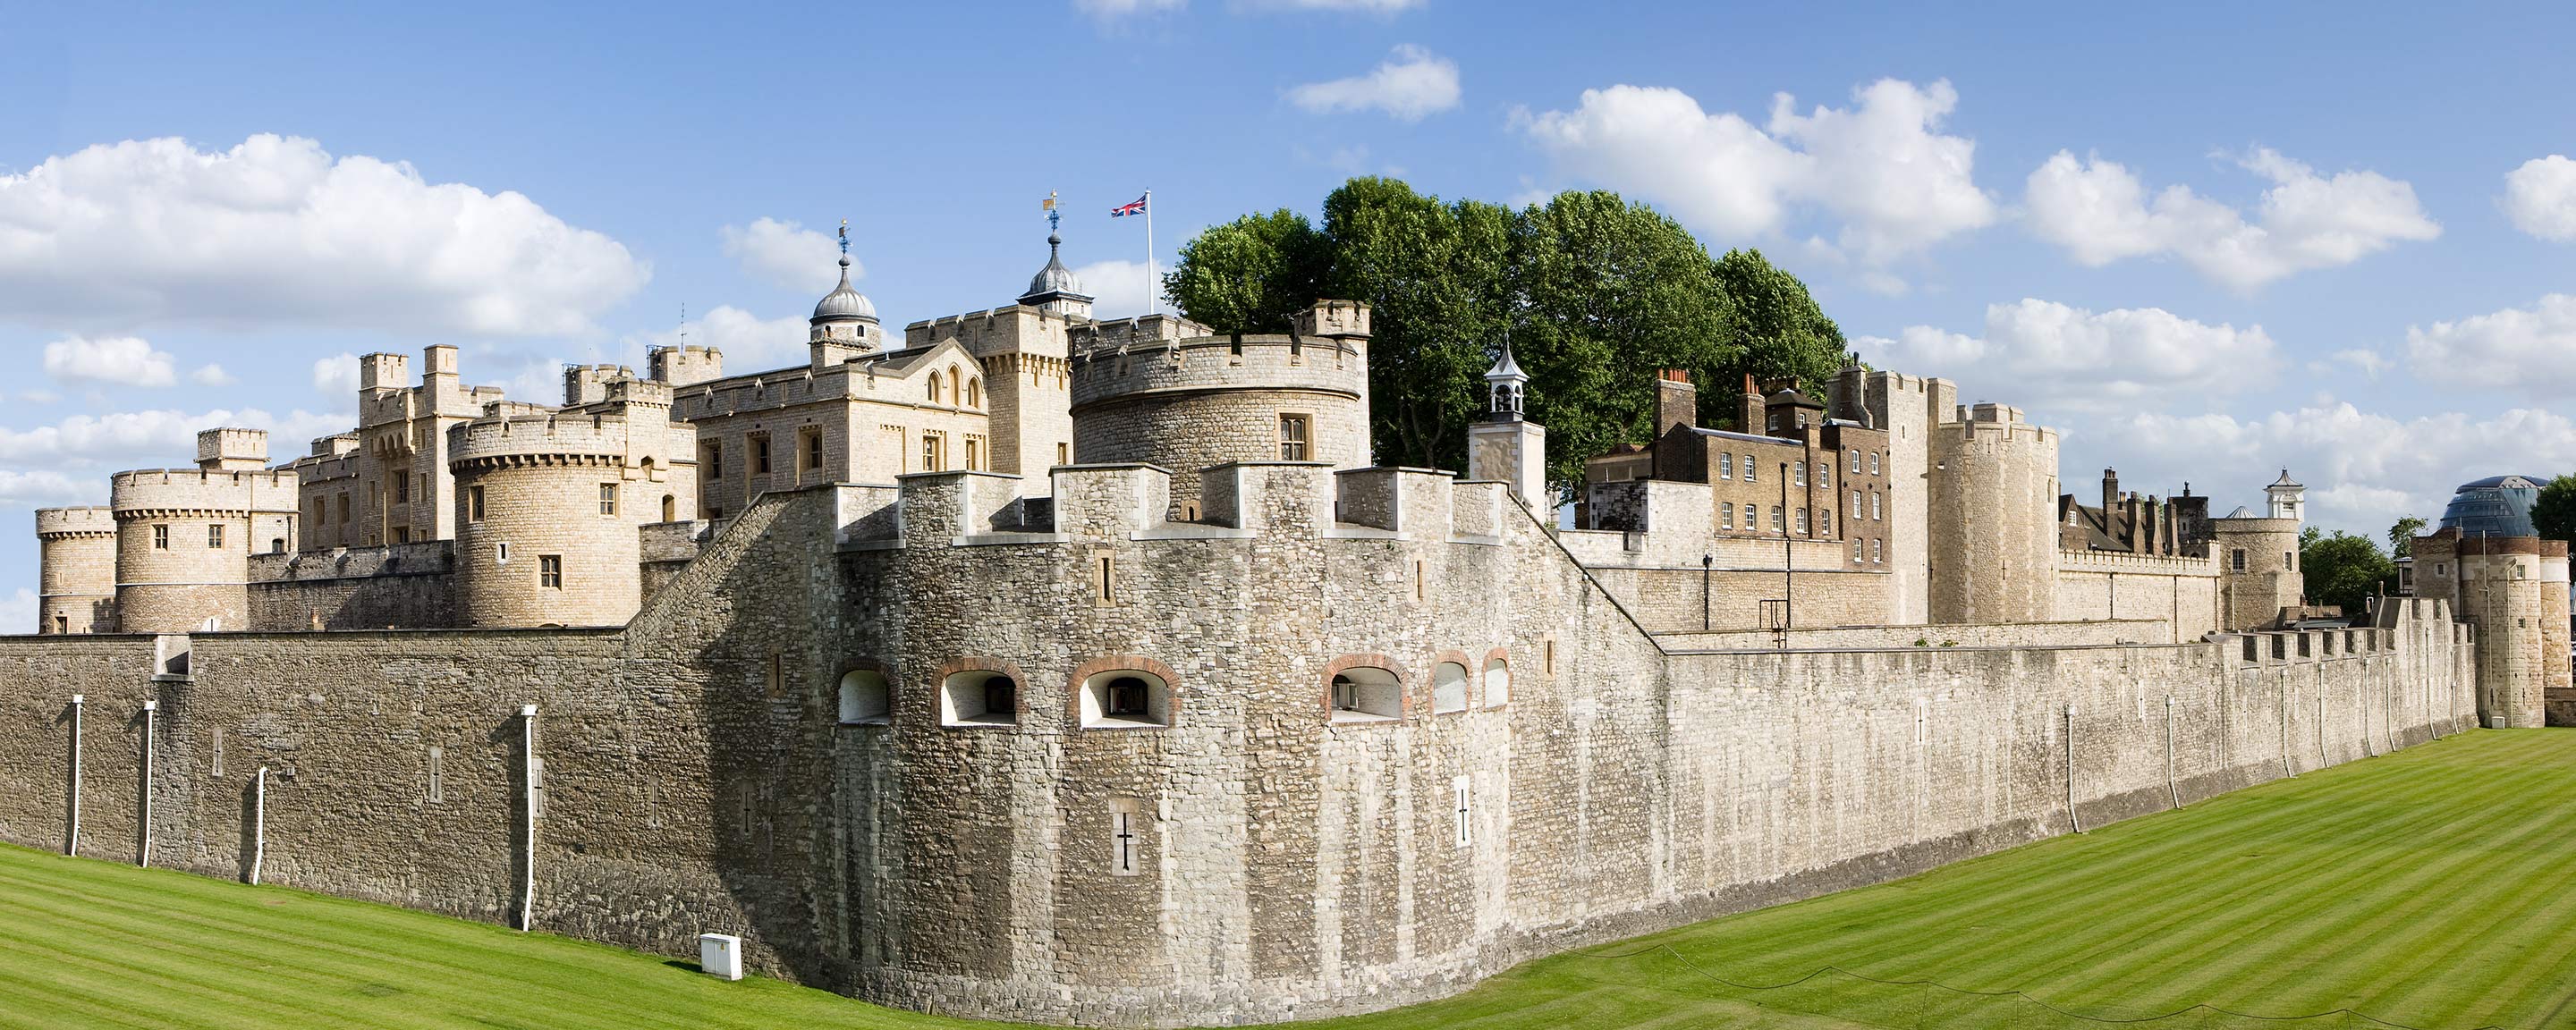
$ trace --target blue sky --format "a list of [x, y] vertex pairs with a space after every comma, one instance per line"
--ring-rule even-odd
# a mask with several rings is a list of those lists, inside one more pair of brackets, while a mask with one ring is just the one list
[[[1396, 174], [1435, 195], [1519, 202], [1570, 186], [1612, 188], [1678, 216], [1712, 247], [1756, 245], [1805, 278], [1875, 365], [1957, 378], [1965, 399], [2013, 402], [2064, 433], [2064, 475], [2082, 493], [2106, 463], [2135, 488], [2249, 502], [2282, 465], [2310, 484], [2319, 522], [2376, 534], [2398, 513], [2436, 515], [2452, 484], [2492, 473], [2576, 471], [2576, 433], [2555, 399], [2576, 381], [2576, 164], [2576, 71], [2564, 59], [2576, 8], [2238, 5], [2105, 11], [1981, 5], [1973, 14], [1805, 5], [1471, 4], [1451, 0], [1085, 0], [976, 5], [265, 6], [257, 12], [0, 2], [0, 514], [103, 499], [108, 471], [186, 463], [193, 429], [224, 422], [273, 426], [281, 460], [348, 418], [342, 355], [458, 343], [470, 378], [548, 401], [560, 361], [631, 360], [679, 331], [726, 347], [733, 369], [788, 363], [801, 346], [801, 317], [831, 281], [829, 231], [848, 218], [865, 291], [890, 323], [1007, 303], [1044, 258], [1039, 200], [1055, 190], [1067, 203], [1066, 252], [1113, 314], [1141, 304], [1142, 226], [1104, 212], [1152, 187], [1162, 259], [1195, 229], [1257, 208], [1313, 206], [1350, 173]], [[33, 540], [0, 539], [0, 619], [32, 610]]]

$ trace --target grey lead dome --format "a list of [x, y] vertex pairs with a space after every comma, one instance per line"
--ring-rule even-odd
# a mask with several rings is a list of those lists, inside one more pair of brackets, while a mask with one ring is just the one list
[[838, 286], [818, 303], [810, 321], [817, 322], [839, 319], [859, 319], [873, 322], [878, 318], [872, 303], [852, 286], [849, 275], [851, 260], [846, 255], [839, 259], [841, 275]]

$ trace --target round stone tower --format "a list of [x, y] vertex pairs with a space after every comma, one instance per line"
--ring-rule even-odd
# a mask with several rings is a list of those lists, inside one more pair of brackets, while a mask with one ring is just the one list
[[[117, 530], [112, 508], [95, 506], [36, 510], [35, 519], [40, 548], [39, 634], [79, 634], [113, 632], [116, 627], [115, 612], [116, 568], [118, 555]], [[0, 631], [19, 632], [19, 626]]]
[[1148, 463], [1171, 470], [1171, 517], [1194, 519], [1200, 498], [1200, 469], [1245, 461], [1322, 461], [1344, 469], [1371, 465], [1367, 348], [1370, 308], [1354, 301], [1323, 301], [1296, 316], [1292, 333], [1284, 335], [1212, 335], [1193, 323], [1160, 315], [1073, 328], [1073, 460], [1083, 464]]
[[2053, 431], [2024, 421], [2018, 408], [1980, 403], [1959, 413], [1959, 420], [1933, 427], [1928, 435], [1931, 468], [1927, 484], [1927, 531], [1930, 559], [1928, 597], [1930, 622], [1952, 624], [2050, 621], [2054, 616], [2056, 530], [2052, 512], [2057, 498], [2058, 437]]
[[[528, 411], [495, 413], [449, 429], [450, 468], [457, 488], [455, 560], [459, 620], [470, 627], [623, 625], [637, 611], [641, 598], [639, 526], [662, 521], [664, 510], [682, 513], [697, 511], [689, 431], [668, 422], [667, 387], [659, 387], [664, 404], [621, 406], [622, 414]], [[651, 392], [658, 384], [627, 382], [618, 389]]]
[[247, 628], [249, 621], [249, 557], [256, 553], [284, 553], [296, 537], [299, 480], [293, 470], [265, 470], [266, 432], [225, 427], [199, 433], [199, 468], [122, 471], [111, 478], [111, 507], [117, 530], [115, 611], [118, 631], [130, 633], [178, 633]]
[[2299, 606], [2304, 596], [2303, 574], [2298, 561], [2299, 537], [2303, 520], [2303, 486], [2290, 478], [2285, 468], [2278, 480], [2266, 487], [2267, 508], [2263, 516], [2243, 507], [2210, 522], [2220, 578], [2222, 629], [2235, 630], [2264, 627], [2277, 621], [2283, 609]]

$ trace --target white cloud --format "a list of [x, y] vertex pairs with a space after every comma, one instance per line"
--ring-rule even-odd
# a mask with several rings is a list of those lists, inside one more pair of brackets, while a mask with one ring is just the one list
[[2423, 379], [2474, 387], [2518, 390], [2535, 397], [2554, 400], [2576, 384], [2576, 296], [2553, 293], [2544, 296], [2530, 309], [2510, 308], [2453, 322], [2435, 322], [2429, 327], [2408, 327], [2408, 358], [2413, 372]]
[[407, 163], [329, 154], [314, 140], [261, 134], [225, 151], [200, 151], [177, 137], [104, 144], [48, 159], [26, 173], [0, 176], [0, 306], [17, 319], [86, 327], [178, 322], [238, 326], [297, 325], [504, 336], [587, 333], [597, 315], [629, 298], [649, 277], [649, 268], [607, 235], [569, 226], [518, 192], [487, 193], [462, 183], [431, 184]]
[[317, 392], [336, 398], [347, 399], [359, 389], [359, 358], [355, 353], [343, 352], [336, 355], [316, 360], [312, 365], [311, 382]]
[[1883, 354], [1886, 367], [1954, 376], [1992, 393], [1978, 395], [2031, 409], [2040, 422], [2063, 413], [2129, 408], [2170, 396], [2189, 397], [2236, 390], [2275, 365], [2274, 343], [2258, 324], [2241, 330], [2229, 324], [2210, 325], [2183, 318], [2159, 308], [2121, 309], [2098, 313], [2054, 302], [2026, 299], [1988, 306], [1982, 338], [1922, 326], [1908, 327], [1895, 340], [1864, 336], [1855, 342], [1865, 350]]
[[1401, 122], [1417, 122], [1430, 114], [1458, 107], [1462, 93], [1456, 64], [1416, 45], [1397, 45], [1390, 57], [1366, 75], [1301, 85], [1289, 90], [1288, 100], [1309, 112], [1324, 113], [1345, 110], [1380, 110]]
[[30, 508], [106, 502], [109, 484], [104, 477], [75, 477], [55, 469], [16, 470], [0, 468], [0, 508], [18, 506]]
[[1188, 0], [1073, 0], [1073, 5], [1077, 11], [1103, 20], [1107, 20], [1144, 13], [1183, 9]]
[[2270, 149], [2257, 149], [2235, 163], [2271, 182], [2251, 223], [2235, 208], [2197, 194], [2184, 185], [2169, 186], [2149, 200], [2139, 176], [2115, 162], [2058, 152], [2027, 179], [2025, 203], [2032, 232], [2065, 248], [2078, 263], [2096, 267], [2131, 257], [2173, 255], [2213, 281], [2245, 292], [2299, 271], [2345, 265], [2402, 242], [2434, 239], [2442, 229], [2421, 209], [2410, 184], [2367, 171], [2343, 171], [2327, 177]]
[[29, 589], [19, 588], [4, 598], [0, 598], [0, 636], [30, 634], [38, 632], [39, 605], [37, 596]]
[[2373, 349], [2346, 349], [2333, 352], [2329, 362], [2312, 363], [2311, 367], [2323, 371], [2333, 363], [2349, 364], [2372, 380], [2378, 379], [2380, 374], [2393, 366], [2389, 360]]
[[[832, 289], [838, 280], [838, 243], [833, 235], [802, 228], [800, 223], [762, 217], [745, 226], [726, 226], [721, 229], [724, 253], [737, 259], [744, 270], [783, 288], [820, 295]], [[864, 269], [854, 261], [851, 271], [853, 278], [864, 276]]]
[[1147, 313], [1148, 300], [1160, 291], [1152, 282], [1145, 263], [1121, 260], [1106, 260], [1083, 265], [1073, 270], [1084, 289], [1095, 297], [1094, 312], [1098, 318], [1120, 318]]
[[739, 375], [803, 365], [810, 361], [808, 319], [794, 316], [765, 320], [746, 310], [726, 305], [711, 309], [684, 326], [687, 335], [683, 341], [680, 328], [646, 335], [637, 340], [642, 346], [637, 348], [680, 345], [715, 347], [723, 353], [727, 375]]
[[42, 363], [47, 374], [58, 381], [165, 388], [175, 383], [175, 368], [171, 354], [153, 349], [148, 342], [136, 336], [93, 338], [74, 336], [45, 344]]
[[2506, 175], [2506, 191], [2500, 202], [2512, 223], [2523, 232], [2544, 240], [2563, 242], [2576, 240], [2576, 161], [2554, 154], [2528, 161]]
[[1997, 206], [1972, 180], [1974, 141], [1938, 131], [1957, 105], [1957, 92], [1945, 79], [1922, 88], [1901, 80], [1884, 79], [1855, 90], [1851, 109], [1819, 107], [1801, 116], [1789, 94], [1776, 94], [1768, 121], [1761, 129], [1734, 112], [1707, 113], [1692, 96], [1670, 88], [1621, 85], [1584, 92], [1577, 110], [1515, 115], [1515, 122], [1564, 172], [1663, 206], [1699, 232], [1729, 241], [1781, 233], [1798, 207], [1811, 205], [1841, 220], [1836, 244], [1872, 264], [1884, 264], [1995, 221]]
[[2349, 402], [2326, 402], [2246, 420], [2223, 414], [2184, 416], [2145, 412], [2107, 423], [2096, 431], [2068, 435], [2068, 450], [2118, 465], [2126, 482], [2177, 483], [2189, 475], [2196, 493], [2214, 496], [2213, 515], [2242, 503], [2260, 508], [2260, 486], [2283, 468], [2308, 487], [2313, 521], [2378, 537], [2401, 514], [2437, 518], [2457, 484], [2497, 473], [2545, 474], [2576, 466], [2576, 422], [2551, 411], [2516, 408], [2481, 419], [2454, 412], [2403, 419], [2361, 410]]
[[[189, 467], [195, 460], [195, 434], [202, 429], [233, 426], [270, 430], [272, 457], [292, 457], [308, 439], [347, 430], [355, 421], [346, 415], [297, 410], [281, 417], [259, 409], [217, 409], [199, 413], [163, 409], [116, 413], [103, 416], [74, 415], [53, 424], [26, 429], [0, 428], [0, 466], [23, 478], [48, 470], [71, 472], [92, 468], [110, 471], [141, 467]], [[22, 481], [50, 490], [52, 481], [35, 479]]]
[[189, 378], [194, 382], [204, 386], [217, 387], [232, 385], [239, 381], [218, 364], [207, 364], [191, 372]]

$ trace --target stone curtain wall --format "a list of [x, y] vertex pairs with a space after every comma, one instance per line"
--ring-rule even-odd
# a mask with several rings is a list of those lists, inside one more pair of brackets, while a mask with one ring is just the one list
[[[1669, 655], [1501, 487], [1437, 474], [1243, 465], [1204, 525], [1164, 525], [1165, 474], [1142, 466], [1057, 471], [1054, 532], [993, 531], [982, 520], [996, 476], [914, 477], [888, 498], [828, 488], [772, 495], [728, 525], [621, 630], [195, 635], [190, 680], [153, 680], [154, 638], [0, 639], [0, 837], [59, 849], [66, 825], [68, 696], [85, 692], [83, 854], [131, 862], [138, 848], [140, 705], [157, 698], [155, 861], [215, 876], [242, 875], [250, 777], [271, 768], [265, 881], [500, 922], [516, 914], [521, 703], [537, 703], [543, 805], [537, 837], [536, 927], [681, 955], [699, 931], [743, 932], [759, 969], [894, 1005], [1014, 1019], [1170, 1025], [1289, 1019], [1373, 1010], [1453, 993], [1526, 957], [1914, 871], [1936, 863], [2416, 742], [2474, 723], [2471, 650], [2439, 605], [2398, 608], [2381, 629], [2240, 637], [2177, 645], [1693, 653]], [[1076, 694], [1091, 673], [1141, 669], [1169, 684], [1169, 728], [1085, 728]], [[1002, 672], [1019, 683], [1013, 726], [941, 726], [940, 684], [956, 672]], [[1330, 677], [1359, 666], [1389, 670], [1405, 688], [1398, 719], [1330, 723]], [[851, 670], [882, 672], [894, 687], [888, 726], [838, 726], [833, 685]], [[1463, 711], [1437, 711], [1430, 681], [1444, 660], [1471, 670]], [[1329, 520], [1344, 488], [1391, 498], [1366, 526]], [[1128, 814], [1139, 875], [1112, 872], [1117, 814]], [[1496, 656], [1510, 663], [1507, 698], [1476, 675]], [[428, 800], [428, 747], [440, 747], [441, 800]]]
[[440, 540], [383, 547], [253, 556], [250, 560], [250, 630], [289, 633], [314, 629], [435, 628], [454, 627], [458, 622], [451, 542]]
[[2220, 629], [2218, 564], [2213, 559], [2100, 552], [2059, 551], [2056, 574], [2054, 617], [2061, 621], [2117, 619], [2154, 619], [2169, 622], [2172, 632], [2163, 642], [2188, 642]]

